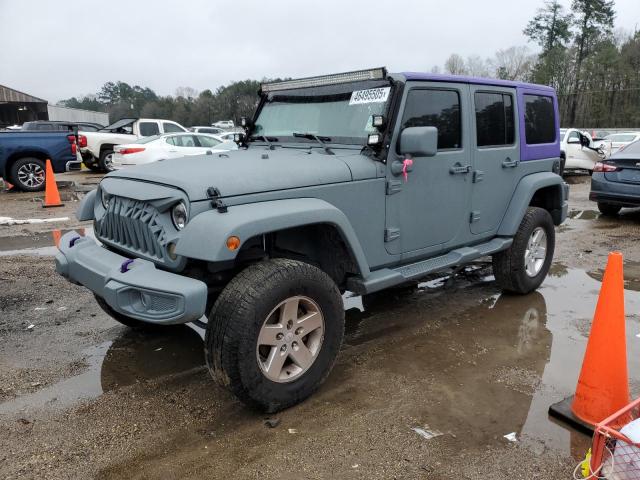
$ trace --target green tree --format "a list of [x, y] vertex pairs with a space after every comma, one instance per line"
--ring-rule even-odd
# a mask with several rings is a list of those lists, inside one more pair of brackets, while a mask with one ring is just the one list
[[571, 14], [565, 14], [563, 6], [556, 0], [545, 1], [544, 7], [537, 10], [536, 14], [533, 19], [529, 21], [523, 32], [531, 40], [535, 42], [542, 47], [542, 51], [541, 56], [545, 56], [549, 52], [558, 47], [565, 47], [571, 36], [570, 27], [572, 20]]

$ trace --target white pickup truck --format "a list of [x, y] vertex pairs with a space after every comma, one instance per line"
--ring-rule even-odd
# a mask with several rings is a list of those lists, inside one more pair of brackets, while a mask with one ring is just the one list
[[107, 172], [113, 170], [112, 163], [114, 146], [122, 144], [132, 143], [140, 138], [167, 133], [182, 132], [187, 132], [186, 128], [175, 122], [167, 120], [138, 118], [124, 118], [95, 132], [79, 131], [79, 150], [84, 164], [92, 170]]
[[607, 141], [594, 142], [589, 133], [573, 128], [567, 129], [560, 129], [561, 151], [561, 158], [565, 160], [563, 170], [586, 170], [591, 174], [595, 164], [609, 156], [611, 151], [611, 142]]

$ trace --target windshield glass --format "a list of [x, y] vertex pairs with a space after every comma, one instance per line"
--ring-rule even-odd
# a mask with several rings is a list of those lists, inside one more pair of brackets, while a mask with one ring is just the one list
[[310, 134], [328, 138], [328, 143], [365, 144], [368, 134], [376, 131], [371, 122], [371, 116], [385, 114], [390, 96], [390, 87], [366, 89], [355, 89], [345, 92], [326, 94], [319, 94], [288, 95], [285, 91], [266, 100], [255, 123], [253, 136], [275, 137], [280, 141], [315, 142], [311, 139], [302, 139], [294, 137], [294, 133]]
[[144, 137], [139, 139], [132, 143], [140, 144], [144, 144], [149, 143], [158, 139], [161, 138], [161, 135], [152, 135], [154, 136]]

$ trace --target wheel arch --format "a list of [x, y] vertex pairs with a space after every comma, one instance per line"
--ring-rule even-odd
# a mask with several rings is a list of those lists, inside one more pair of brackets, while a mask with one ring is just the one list
[[543, 208], [549, 212], [555, 225], [561, 224], [566, 217], [567, 209], [568, 185], [565, 184], [560, 176], [551, 172], [541, 172], [526, 176], [519, 182], [497, 234], [503, 236], [511, 236], [515, 234], [521, 221], [525, 214], [528, 207], [533, 206]]
[[[223, 213], [213, 210], [202, 213], [193, 218], [182, 233], [176, 245], [176, 253], [185, 257], [210, 262], [233, 262], [246, 246], [268, 237], [275, 241], [275, 249], [290, 250], [304, 255], [316, 252], [312, 257], [316, 259], [320, 265], [329, 263], [324, 257], [331, 253], [348, 256], [357, 271], [353, 272], [365, 276], [370, 272], [363, 250], [352, 227], [345, 214], [336, 207], [323, 200], [314, 198], [303, 198], [271, 201], [229, 207], [227, 212]], [[234, 252], [226, 247], [226, 240], [231, 236], [239, 237], [242, 246]], [[330, 243], [323, 243], [326, 238]]]
[[42, 160], [44, 163], [49, 156], [47, 153], [41, 150], [33, 149], [27, 150], [21, 150], [21, 151], [12, 153], [7, 159], [4, 166], [4, 170], [2, 173], [2, 178], [8, 178], [12, 167], [14, 163], [23, 158], [36, 158]]

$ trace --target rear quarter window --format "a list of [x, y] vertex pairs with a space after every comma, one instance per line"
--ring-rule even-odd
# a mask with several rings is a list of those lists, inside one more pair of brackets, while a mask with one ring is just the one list
[[553, 101], [552, 97], [542, 95], [524, 94], [525, 112], [525, 131], [526, 143], [530, 145], [554, 143], [556, 139], [555, 116]]
[[160, 133], [159, 130], [158, 124], [154, 122], [141, 122], [139, 125], [140, 131], [140, 135], [145, 137], [150, 136], [158, 135]]

